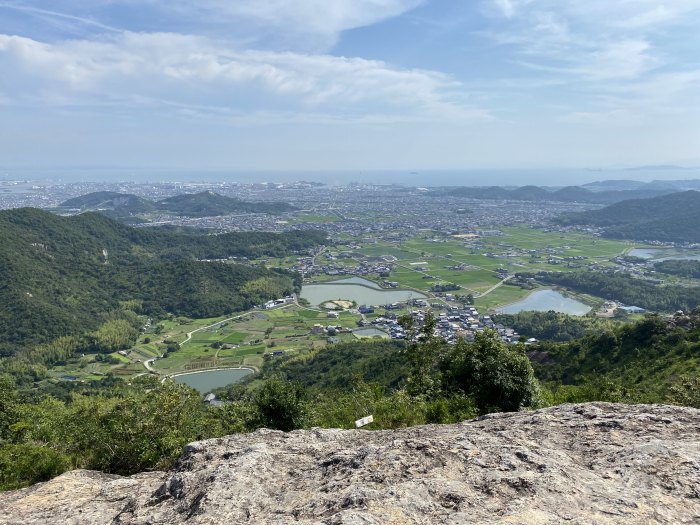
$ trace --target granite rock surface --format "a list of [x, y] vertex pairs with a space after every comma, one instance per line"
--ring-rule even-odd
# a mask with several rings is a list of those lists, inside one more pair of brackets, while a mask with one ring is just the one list
[[196, 525], [253, 524], [397, 525], [402, 524], [700, 524], [700, 410], [660, 405], [622, 405], [594, 403], [561, 406], [530, 412], [495, 414], [454, 425], [433, 425], [386, 431], [338, 430], [316, 429], [286, 433], [266, 430], [188, 444], [173, 470], [120, 477], [88, 471], [73, 471], [47, 482], [22, 490], [0, 493], [0, 524], [191, 524]]

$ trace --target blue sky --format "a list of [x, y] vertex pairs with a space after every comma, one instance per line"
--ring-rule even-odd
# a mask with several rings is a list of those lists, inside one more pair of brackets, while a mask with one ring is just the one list
[[303, 170], [337, 170], [586, 167], [667, 164], [700, 165], [700, 0], [293, 0], [0, 0], [0, 168], [130, 167], [150, 169]]

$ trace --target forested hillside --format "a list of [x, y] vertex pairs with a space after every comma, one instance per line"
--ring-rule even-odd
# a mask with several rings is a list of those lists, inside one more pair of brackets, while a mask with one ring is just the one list
[[117, 312], [133, 311], [151, 316], [162, 316], [165, 312], [196, 317], [216, 316], [249, 307], [293, 291], [299, 284], [294, 274], [237, 264], [204, 262], [198, 260], [234, 257], [282, 256], [301, 250], [307, 250], [324, 241], [325, 234], [318, 232], [292, 232], [288, 234], [256, 233], [229, 233], [220, 235], [186, 234], [154, 229], [134, 229], [98, 214], [90, 213], [64, 218], [40, 210], [27, 208], [0, 212], [0, 304], [0, 355], [7, 355], [62, 337], [79, 335], [96, 329]]
[[598, 272], [541, 272], [534, 274], [520, 274], [524, 277], [533, 277], [541, 283], [566, 287], [577, 292], [585, 293], [608, 300], [615, 300], [627, 305], [632, 305], [659, 312], [673, 312], [677, 310], [691, 310], [700, 304], [700, 287], [694, 287], [678, 285], [660, 285], [656, 283], [632, 277], [626, 274], [610, 274]]
[[529, 338], [533, 337], [539, 339], [554, 341], [566, 341], [583, 337], [591, 333], [598, 332], [611, 326], [612, 321], [595, 317], [577, 316], [569, 315], [552, 311], [545, 312], [537, 311], [525, 311], [515, 314], [499, 314], [494, 317], [494, 321], [513, 328], [524, 337]]
[[654, 267], [656, 270], [667, 274], [676, 275], [687, 278], [692, 278], [696, 279], [700, 278], [700, 260], [686, 260], [670, 259], [655, 263]]
[[286, 358], [270, 358], [265, 366], [265, 375], [282, 374], [287, 380], [299, 382], [305, 387], [318, 391], [337, 389], [344, 390], [351, 389], [355, 381], [359, 380], [369, 383], [379, 384], [382, 388], [393, 389], [403, 386], [409, 374], [409, 368], [404, 352], [406, 346], [404, 341], [376, 342], [359, 341], [350, 343], [341, 343], [314, 353]]
[[125, 194], [109, 191], [100, 191], [67, 200], [60, 205], [60, 207], [72, 209], [109, 211], [111, 215], [121, 215], [143, 213], [155, 211], [157, 207], [155, 203], [132, 194]]
[[599, 210], [567, 214], [558, 218], [557, 222], [565, 225], [582, 224], [605, 228], [606, 237], [642, 240], [652, 240], [672, 242], [700, 242], [700, 192], [692, 190], [646, 199], [625, 200]]
[[287, 203], [247, 202], [239, 199], [223, 196], [210, 191], [193, 194], [182, 194], [156, 202], [158, 209], [180, 215], [195, 217], [217, 216], [232, 213], [269, 213], [273, 214], [295, 210], [296, 208]]
[[536, 360], [535, 370], [539, 379], [561, 394], [559, 402], [596, 399], [615, 401], [642, 402], [657, 402], [670, 401], [700, 407], [700, 310], [696, 309], [691, 314], [677, 314], [670, 321], [657, 316], [648, 316], [643, 320], [636, 323], [610, 328], [567, 343], [542, 342], [529, 353]]

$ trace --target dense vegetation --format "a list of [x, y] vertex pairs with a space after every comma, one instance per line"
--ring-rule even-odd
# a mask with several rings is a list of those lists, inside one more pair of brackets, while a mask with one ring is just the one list
[[61, 204], [60, 208], [98, 211], [114, 218], [122, 218], [149, 213], [165, 213], [184, 216], [197, 217], [219, 216], [234, 213], [264, 213], [275, 214], [294, 210], [294, 207], [287, 203], [248, 202], [240, 199], [223, 196], [210, 191], [193, 194], [183, 194], [153, 202], [134, 195], [107, 191], [101, 191], [88, 194], [68, 200]]
[[[326, 235], [318, 232], [294, 232], [287, 234], [257, 233], [231, 233], [216, 235], [131, 228], [98, 214], [91, 213], [65, 218], [34, 209], [0, 211], [0, 303], [0, 357], [22, 354], [25, 364], [34, 365], [64, 359], [72, 352], [119, 348], [134, 339], [135, 330], [143, 324], [146, 316], [159, 317], [169, 313], [194, 317], [218, 316], [249, 307], [294, 291], [300, 284], [298, 276], [288, 272], [230, 263], [202, 262], [198, 260], [237, 257], [284, 256], [299, 250], [306, 250], [324, 241]], [[16, 373], [16, 361], [1, 360], [0, 368]], [[109, 332], [114, 343], [103, 344]]]
[[[319, 385], [295, 359], [284, 360], [283, 366], [271, 362], [264, 375], [247, 389], [242, 386], [226, 389], [224, 395], [230, 401], [222, 407], [206, 408], [196, 392], [185, 387], [147, 377], [134, 380], [130, 385], [115, 379], [96, 386], [70, 386], [74, 390], [60, 397], [22, 398], [9, 378], [0, 376], [0, 489], [9, 489], [48, 479], [70, 468], [82, 467], [120, 474], [129, 474], [148, 469], [169, 467], [186, 442], [264, 427], [286, 430], [316, 426], [352, 428], [356, 419], [373, 413], [375, 421], [369, 428], [390, 428], [427, 423], [454, 422], [493, 410], [515, 410], [538, 403], [538, 389], [528, 360], [521, 348], [511, 348], [502, 343], [496, 333], [483, 333], [472, 343], [462, 342], [452, 348], [430, 337], [420, 344], [358, 343], [356, 350], [350, 345], [340, 349], [345, 358], [359, 357], [366, 365], [349, 371], [346, 362], [334, 359], [335, 347], [322, 350], [307, 362], [316, 372], [325, 368], [331, 380]], [[390, 372], [376, 368], [384, 363]], [[292, 379], [305, 378], [306, 384]]]
[[155, 203], [132, 194], [125, 194], [109, 191], [101, 191], [88, 194], [65, 201], [60, 206], [61, 208], [85, 210], [100, 210], [112, 216], [148, 213], [156, 211], [157, 207]]
[[401, 386], [408, 375], [409, 370], [403, 352], [405, 345], [403, 341], [365, 343], [359, 342], [335, 344], [330, 348], [313, 353], [290, 357], [273, 357], [266, 363], [265, 374], [282, 374], [288, 379], [299, 383], [306, 387], [323, 390], [351, 388], [354, 380], [359, 377], [365, 382], [378, 384], [387, 389], [395, 389]]
[[669, 242], [700, 242], [700, 192], [691, 190], [647, 199], [625, 200], [599, 210], [566, 214], [558, 218], [557, 222], [564, 225], [583, 224], [605, 228], [605, 236], [613, 238], [644, 240], [653, 240]]
[[[111, 377], [96, 385], [65, 384], [51, 396], [21, 395], [10, 378], [0, 376], [0, 489], [9, 489], [50, 478], [70, 468], [84, 467], [122, 474], [157, 468], [167, 468], [189, 441], [264, 427], [286, 430], [316, 426], [352, 428], [356, 419], [372, 414], [375, 422], [366, 428], [393, 428], [419, 424], [454, 422], [496, 410], [516, 410], [559, 403], [599, 400], [622, 402], [670, 402], [700, 407], [700, 310], [688, 315], [677, 315], [669, 321], [652, 315], [635, 324], [610, 327], [565, 343], [547, 342], [535, 346], [505, 345], [494, 332], [480, 333], [474, 342], [447, 345], [429, 335], [434, 322], [429, 318], [423, 327], [408, 327], [421, 343], [364, 342], [333, 346], [303, 355], [270, 358], [257, 378], [245, 385], [237, 385], [219, 391], [227, 403], [219, 407], [206, 407], [194, 390], [145, 376], [129, 384]], [[534, 363], [534, 370], [525, 354], [526, 348]]]
[[693, 278], [697, 279], [700, 278], [700, 261], [696, 260], [667, 260], [655, 263], [654, 268], [658, 271], [671, 275], [675, 275], [687, 278]]
[[566, 343], [542, 342], [532, 349], [537, 376], [562, 396], [558, 401], [571, 401], [595, 399], [606, 399], [612, 401], [643, 402], [675, 402], [700, 407], [700, 391], [692, 392], [700, 376], [700, 309], [688, 315], [677, 315], [669, 321], [651, 314], [637, 323], [615, 327]]
[[591, 333], [609, 328], [610, 321], [593, 317], [582, 317], [569, 315], [552, 311], [547, 312], [525, 311], [517, 314], [499, 314], [494, 317], [495, 321], [509, 327], [513, 328], [522, 335], [528, 338], [532, 337], [550, 341], [566, 341], [581, 338]]
[[700, 287], [688, 287], [677, 285], [660, 285], [656, 283], [632, 277], [626, 274], [612, 274], [596, 272], [541, 272], [525, 276], [532, 277], [545, 284], [564, 286], [578, 292], [589, 294], [609, 300], [615, 300], [627, 305], [632, 305], [659, 312], [672, 312], [678, 310], [691, 310], [700, 303]]
[[247, 202], [239, 199], [222, 196], [210, 191], [194, 194], [182, 194], [159, 201], [156, 204], [159, 210], [163, 210], [174, 214], [195, 217], [217, 216], [232, 213], [266, 213], [275, 214], [294, 210], [296, 208], [287, 203]]

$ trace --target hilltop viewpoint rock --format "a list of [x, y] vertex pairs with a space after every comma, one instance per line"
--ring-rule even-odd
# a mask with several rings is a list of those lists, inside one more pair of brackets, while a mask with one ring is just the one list
[[316, 429], [286, 433], [268, 430], [191, 443], [170, 472], [150, 472], [126, 478], [87, 471], [74, 471], [30, 488], [0, 494], [0, 523], [5, 524], [264, 524], [384, 525], [403, 524], [700, 524], [700, 410], [660, 405], [621, 405], [597, 403], [560, 406], [532, 412], [494, 414], [459, 424], [424, 426], [389, 431], [335, 430]]

